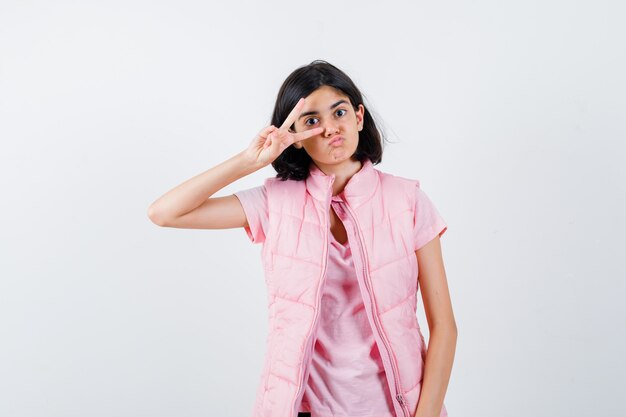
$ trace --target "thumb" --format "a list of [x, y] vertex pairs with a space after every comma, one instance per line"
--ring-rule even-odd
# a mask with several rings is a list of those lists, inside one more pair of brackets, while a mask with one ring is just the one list
[[279, 142], [276, 132], [279, 129], [275, 128], [268, 134], [268, 135], [266, 140], [264, 144], [264, 148], [270, 146], [274, 145], [275, 143]]

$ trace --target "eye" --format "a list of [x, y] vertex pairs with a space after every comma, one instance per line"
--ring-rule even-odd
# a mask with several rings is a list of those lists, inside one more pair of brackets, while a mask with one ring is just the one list
[[[312, 124], [308, 122], [312, 120], [317, 120], [317, 118], [313, 117], [314, 118], [310, 118], [305, 121], [305, 125], [307, 126], [311, 126]], [[340, 117], [346, 114], [347, 110], [345, 109], [339, 109], [335, 112], [342, 112], [344, 113], [340, 114]]]
[[310, 126], [312, 124], [307, 123], [311, 120], [315, 120], [318, 118], [310, 118], [306, 120], [305, 123], [306, 126]]

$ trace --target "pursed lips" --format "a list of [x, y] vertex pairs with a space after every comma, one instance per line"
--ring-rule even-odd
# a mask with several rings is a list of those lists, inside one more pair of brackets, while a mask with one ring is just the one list
[[343, 140], [343, 137], [338, 135], [338, 136], [333, 137], [329, 142], [329, 145], [331, 145], [336, 142]]

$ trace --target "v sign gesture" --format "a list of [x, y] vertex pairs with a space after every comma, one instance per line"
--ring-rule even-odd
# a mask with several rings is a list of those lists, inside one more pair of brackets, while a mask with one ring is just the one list
[[306, 98], [301, 98], [289, 114], [279, 129], [272, 125], [266, 127], [260, 131], [250, 144], [244, 153], [249, 160], [254, 164], [258, 166], [263, 167], [273, 162], [284, 150], [295, 142], [302, 141], [322, 132], [324, 127], [315, 128], [303, 132], [297, 133], [292, 132], [289, 128], [296, 120], [305, 102]]

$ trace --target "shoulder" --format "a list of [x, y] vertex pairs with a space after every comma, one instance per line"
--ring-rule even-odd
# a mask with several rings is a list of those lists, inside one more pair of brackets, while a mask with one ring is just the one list
[[420, 182], [418, 179], [401, 176], [390, 173], [377, 170], [379, 175], [382, 192], [388, 195], [393, 194], [395, 198], [401, 195], [405, 196], [409, 201], [413, 201], [417, 191], [420, 187]]
[[270, 177], [265, 179], [263, 184], [266, 190], [273, 192], [279, 192], [286, 193], [293, 192], [297, 190], [305, 187], [305, 181], [287, 180], [282, 180], [276, 177]]
[[379, 170], [380, 169], [375, 169], [381, 181], [387, 183], [391, 184], [395, 184], [399, 186], [406, 186], [411, 187], [419, 186], [420, 182], [417, 178], [411, 178], [398, 175], [392, 173]]
[[297, 207], [305, 199], [306, 189], [305, 181], [285, 180], [275, 177], [270, 177], [263, 182], [266, 190], [267, 202], [270, 211], [281, 213], [285, 210], [293, 210], [293, 207]]

